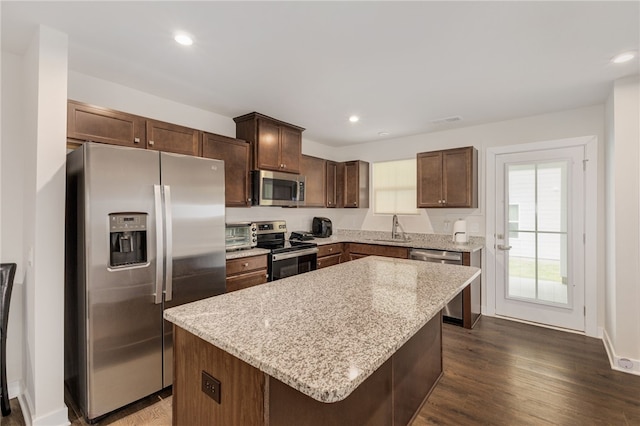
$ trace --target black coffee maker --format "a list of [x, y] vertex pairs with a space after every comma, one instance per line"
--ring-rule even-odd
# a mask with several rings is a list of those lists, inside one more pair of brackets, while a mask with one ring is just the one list
[[315, 237], [324, 238], [329, 238], [332, 234], [332, 224], [331, 220], [325, 217], [314, 217], [312, 224], [312, 232]]

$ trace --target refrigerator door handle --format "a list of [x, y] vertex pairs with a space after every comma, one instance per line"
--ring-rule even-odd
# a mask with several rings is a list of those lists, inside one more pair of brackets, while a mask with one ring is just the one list
[[172, 301], [172, 268], [173, 264], [172, 255], [173, 248], [172, 239], [172, 228], [171, 197], [170, 186], [165, 184], [164, 189], [164, 200], [166, 232], [166, 276], [165, 301]]
[[154, 185], [154, 194], [156, 225], [156, 264], [155, 283], [154, 304], [158, 304], [162, 303], [163, 266], [163, 255], [164, 251], [163, 234], [162, 207], [162, 197], [160, 185]]

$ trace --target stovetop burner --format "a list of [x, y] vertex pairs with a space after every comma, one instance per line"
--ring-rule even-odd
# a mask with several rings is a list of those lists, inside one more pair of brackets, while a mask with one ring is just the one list
[[285, 237], [287, 230], [285, 221], [266, 221], [264, 222], [256, 222], [257, 226], [257, 247], [271, 250], [271, 253], [282, 253], [316, 247], [318, 244], [307, 241], [301, 241], [295, 240], [287, 241]]
[[299, 250], [302, 250], [308, 248], [317, 247], [316, 243], [296, 241], [290, 241], [278, 240], [276, 241], [272, 240], [265, 242], [258, 242], [258, 247], [271, 250], [272, 253], [281, 253]]

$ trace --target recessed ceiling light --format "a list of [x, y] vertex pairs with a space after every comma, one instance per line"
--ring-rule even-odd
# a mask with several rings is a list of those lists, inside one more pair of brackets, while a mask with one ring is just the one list
[[189, 36], [185, 34], [179, 34], [175, 35], [174, 40], [178, 43], [185, 46], [189, 46], [193, 44], [193, 39]]
[[353, 123], [354, 123], [358, 122], [360, 118], [357, 116], [353, 115], [349, 117], [349, 121]]
[[627, 62], [631, 60], [636, 57], [636, 52], [628, 51], [630, 52], [624, 52], [615, 56], [611, 60], [612, 63], [619, 64]]
[[377, 134], [382, 137], [387, 136], [391, 133], [384, 131], [382, 131]]

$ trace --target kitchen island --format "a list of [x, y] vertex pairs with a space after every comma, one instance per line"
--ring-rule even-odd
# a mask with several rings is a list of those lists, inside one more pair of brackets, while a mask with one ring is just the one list
[[442, 373], [441, 344], [441, 308], [480, 273], [479, 268], [421, 262], [373, 256], [166, 310], [165, 318], [175, 324], [173, 424], [181, 424], [407, 424], [418, 410]]

